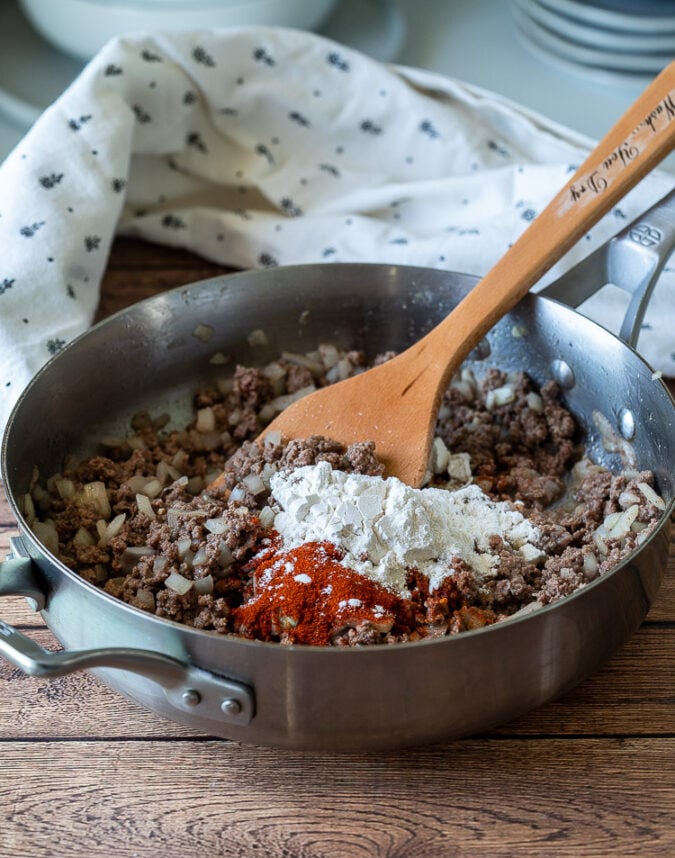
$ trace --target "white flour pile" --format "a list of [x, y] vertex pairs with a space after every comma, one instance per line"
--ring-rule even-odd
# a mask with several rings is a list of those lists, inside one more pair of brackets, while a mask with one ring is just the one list
[[508, 544], [529, 556], [541, 553], [536, 547], [540, 532], [519, 512], [506, 503], [492, 501], [475, 484], [453, 491], [435, 488], [413, 489], [395, 478], [384, 479], [333, 470], [327, 462], [303, 467], [291, 473], [276, 473], [271, 480], [272, 495], [280, 508], [274, 519], [274, 527], [282, 538], [286, 550], [311, 541], [329, 541], [341, 547], [346, 553], [342, 563], [401, 595], [407, 595], [405, 583], [406, 567], [415, 567], [429, 579], [433, 591], [448, 574], [448, 565], [452, 557], [460, 557], [481, 577], [491, 576], [500, 559], [490, 551], [489, 537], [496, 534]]

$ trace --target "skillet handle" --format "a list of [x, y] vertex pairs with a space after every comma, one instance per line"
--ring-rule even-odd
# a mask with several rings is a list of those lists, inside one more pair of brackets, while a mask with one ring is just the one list
[[[244, 726], [250, 723], [255, 713], [253, 690], [242, 683], [229, 680], [155, 651], [117, 647], [100, 648], [80, 651], [63, 651], [53, 652], [45, 649], [12, 626], [0, 620], [0, 656], [30, 676], [53, 678], [81, 670], [96, 668], [119, 669], [142, 675], [160, 685], [169, 703], [176, 709], [216, 721]], [[21, 553], [20, 539], [11, 539], [13, 554], [0, 565], [0, 596], [19, 595], [26, 597], [35, 611], [45, 609], [46, 598], [39, 583], [33, 561]]]
[[618, 336], [632, 347], [636, 346], [645, 312], [655, 285], [664, 267], [675, 248], [675, 189], [623, 230], [551, 284], [538, 292], [542, 296], [551, 298], [576, 308], [608, 282], [631, 294], [631, 298]]

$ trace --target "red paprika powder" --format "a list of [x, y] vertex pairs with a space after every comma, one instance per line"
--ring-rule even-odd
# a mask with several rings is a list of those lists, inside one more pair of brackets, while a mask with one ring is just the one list
[[309, 542], [288, 550], [279, 550], [276, 546], [255, 558], [253, 575], [255, 586], [254, 597], [233, 612], [235, 629], [249, 637], [268, 641], [283, 638], [285, 642], [315, 645], [329, 645], [333, 636], [342, 627], [366, 620], [385, 632], [395, 626], [403, 633], [410, 628], [412, 618], [411, 603], [370, 579], [341, 564], [342, 550], [330, 542]]

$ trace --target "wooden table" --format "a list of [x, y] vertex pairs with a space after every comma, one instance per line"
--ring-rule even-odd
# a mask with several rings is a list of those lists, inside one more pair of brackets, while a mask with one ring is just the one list
[[[278, 856], [312, 858], [535, 855], [576, 856], [675, 856], [675, 546], [671, 546], [669, 573], [644, 625], [602, 671], [561, 699], [487, 734], [441, 745], [390, 753], [366, 753], [350, 756], [262, 749], [209, 738], [156, 716], [117, 696], [87, 673], [50, 681], [28, 678], [0, 660], [0, 855], [16, 858], [116, 856]], [[144, 296], [217, 273], [222, 269], [186, 253], [120, 239], [113, 249], [99, 313], [101, 317]], [[0, 602], [0, 616], [48, 647], [57, 645], [42, 621], [20, 598]], [[4, 557], [15, 527], [4, 496], [0, 492], [0, 557]]]

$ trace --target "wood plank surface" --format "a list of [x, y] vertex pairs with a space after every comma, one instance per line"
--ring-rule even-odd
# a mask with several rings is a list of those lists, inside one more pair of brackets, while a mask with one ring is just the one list
[[[643, 626], [600, 672], [560, 699], [484, 735], [438, 745], [396, 752], [337, 755], [265, 749], [214, 739], [160, 717], [119, 696], [90, 674], [80, 673], [50, 681], [27, 677], [0, 658], [0, 855], [21, 858], [96, 856], [262, 856], [313, 858], [471, 856], [670, 856], [675, 854], [675, 541], [664, 583]], [[150, 294], [220, 273], [223, 269], [185, 252], [120, 239], [113, 248], [99, 311], [100, 318]], [[48, 648], [58, 648], [54, 637], [22, 598], [0, 600], [0, 617]], [[16, 528], [5, 496], [0, 486], [0, 559], [4, 558]]]
[[675, 751], [675, 740], [513, 740], [486, 739], [458, 741], [450, 748], [424, 748], [396, 754], [365, 754], [347, 757], [260, 749], [213, 741], [136, 741], [15, 743], [2, 749], [4, 771], [21, 771], [4, 800], [6, 855], [66, 855], [72, 858], [123, 856], [312, 856], [347, 858], [545, 854], [605, 856], [613, 846], [621, 856], [672, 855], [675, 850], [671, 811], [673, 776], [654, 779], [665, 751]]

